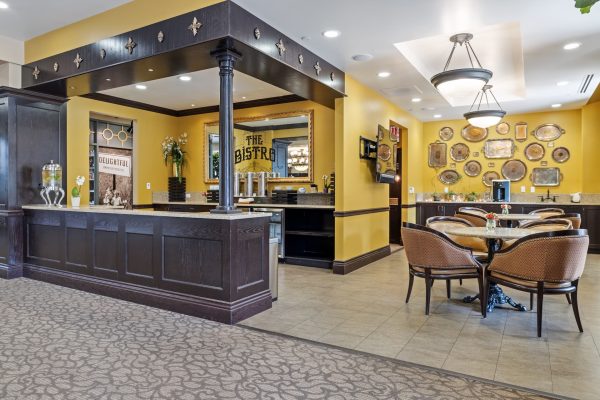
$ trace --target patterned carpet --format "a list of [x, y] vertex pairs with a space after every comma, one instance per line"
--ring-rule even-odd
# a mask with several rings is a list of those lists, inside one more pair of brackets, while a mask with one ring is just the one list
[[0, 280], [0, 399], [330, 399], [537, 399], [552, 398], [512, 387], [433, 369], [234, 326], [229, 326], [30, 280], [21, 279], [9, 281]]

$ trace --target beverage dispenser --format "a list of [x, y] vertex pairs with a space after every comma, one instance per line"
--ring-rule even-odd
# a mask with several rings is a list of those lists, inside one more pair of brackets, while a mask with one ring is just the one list
[[[53, 206], [62, 207], [61, 203], [65, 196], [65, 192], [62, 188], [62, 167], [51, 159], [50, 163], [46, 164], [42, 167], [42, 187], [40, 194], [45, 203], [49, 207]], [[51, 194], [53, 194], [54, 200], [52, 199]]]
[[492, 180], [492, 197], [494, 202], [510, 202], [510, 180]]

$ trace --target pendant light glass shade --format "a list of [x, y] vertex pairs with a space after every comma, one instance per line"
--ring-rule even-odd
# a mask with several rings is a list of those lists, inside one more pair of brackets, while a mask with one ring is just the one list
[[[470, 111], [464, 114], [464, 116], [471, 125], [482, 128], [487, 128], [498, 124], [506, 114], [506, 111], [502, 110], [500, 105], [491, 91], [492, 85], [484, 85], [480, 92], [477, 95]], [[498, 107], [498, 109], [489, 109], [488, 93], [490, 94]], [[485, 97], [488, 109], [481, 110], [481, 106], [484, 98]], [[473, 108], [478, 101], [477, 110], [473, 110]]]

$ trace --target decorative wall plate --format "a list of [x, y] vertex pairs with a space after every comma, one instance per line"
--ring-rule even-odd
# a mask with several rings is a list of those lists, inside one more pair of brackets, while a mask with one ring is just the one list
[[428, 153], [428, 165], [434, 168], [443, 167], [447, 165], [447, 144], [445, 143], [438, 142], [429, 144]]
[[479, 142], [485, 139], [488, 135], [488, 128], [481, 128], [470, 125], [463, 128], [461, 134], [464, 139], [471, 142]]
[[475, 177], [479, 175], [481, 172], [482, 168], [481, 164], [478, 161], [472, 160], [468, 162], [467, 162], [464, 167], [464, 172], [467, 176], [471, 177]]
[[513, 139], [495, 139], [486, 141], [484, 148], [484, 154], [486, 158], [493, 159], [512, 158], [514, 154], [515, 150], [515, 145]]
[[537, 127], [533, 133], [533, 134], [538, 140], [543, 141], [549, 142], [558, 139], [566, 131], [559, 126], [555, 124], [544, 124]]
[[466, 144], [462, 143], [457, 143], [452, 146], [450, 150], [450, 156], [453, 160], [458, 162], [465, 161], [469, 156], [470, 152], [469, 148]]
[[525, 157], [530, 161], [537, 161], [541, 160], [544, 156], [545, 154], [545, 150], [544, 146], [539, 143], [534, 142], [526, 146], [526, 147], [524, 151]]
[[552, 155], [553, 160], [559, 163], [563, 163], [569, 160], [570, 158], [570, 152], [567, 148], [563, 147], [558, 147], [553, 150]]
[[535, 186], [559, 186], [562, 179], [562, 175], [559, 168], [534, 168], [530, 177], [531, 182]]
[[523, 161], [517, 160], [510, 160], [505, 162], [501, 169], [503, 177], [513, 182], [517, 182], [523, 179], [526, 175], [527, 171], [527, 167]]
[[510, 131], [510, 124], [509, 124], [506, 122], [500, 122], [496, 127], [496, 132], [503, 135], [508, 134]]
[[495, 180], [499, 180], [500, 176], [498, 172], [494, 171], [487, 171], [483, 176], [482, 180], [485, 186], [490, 187], [492, 186], [492, 181]]
[[443, 127], [439, 132], [439, 137], [443, 140], [447, 141], [453, 138], [454, 132], [452, 128], [450, 127]]
[[515, 140], [520, 141], [526, 141], [528, 136], [528, 127], [527, 123], [523, 122], [522, 122], [515, 124]]
[[460, 176], [457, 171], [453, 170], [446, 170], [442, 172], [441, 172], [439, 176], [439, 180], [443, 183], [448, 185], [452, 185], [456, 183], [460, 180]]
[[380, 144], [378, 148], [378, 158], [384, 161], [388, 161], [390, 158], [392, 154], [391, 147], [386, 144]]

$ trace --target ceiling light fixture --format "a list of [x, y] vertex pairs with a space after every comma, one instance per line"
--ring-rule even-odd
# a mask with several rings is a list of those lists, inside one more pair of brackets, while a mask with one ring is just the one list
[[413, 98], [412, 97], [411, 102], [416, 103], [418, 103], [422, 101], [422, 99], [420, 98]]
[[244, 100], [248, 98], [246, 96], [242, 96], [243, 101]]
[[340, 32], [336, 30], [327, 30], [323, 32], [322, 35], [327, 38], [336, 38], [340, 36]]
[[440, 114], [435, 114], [434, 113], [433, 118], [438, 119], [439, 119], [443, 116]]
[[571, 42], [573, 43], [568, 43], [563, 46], [563, 49], [566, 50], [571, 50], [578, 49], [581, 45], [581, 43], [577, 42]]
[[560, 87], [561, 86], [565, 86], [569, 84], [569, 82], [567, 81], [560, 81], [555, 84]]
[[106, 78], [105, 80], [108, 82], [112, 81], [111, 80], [111, 78]]
[[191, 104], [191, 107], [195, 107], [196, 105], [195, 104]]
[[180, 76], [179, 79], [181, 81], [187, 82], [192, 80], [193, 79], [189, 76]]
[[154, 69], [153, 68], [149, 68], [148, 71], [149, 72], [154, 72]]
[[562, 104], [560, 103], [555, 103], [557, 104], [552, 104], [551, 107], [554, 108], [558, 108], [562, 107]]
[[385, 71], [381, 71], [383, 72], [379, 72], [378, 75], [379, 78], [386, 78], [392, 75], [390, 74], [392, 73]]
[[[468, 96], [481, 90], [482, 85], [486, 85], [493, 75], [492, 71], [483, 68], [472, 47], [470, 41], [474, 36], [469, 33], [460, 33], [450, 37], [450, 41], [454, 44], [447, 60], [443, 71], [435, 75], [431, 78], [431, 82], [442, 95], [447, 98]], [[451, 60], [458, 45], [465, 47], [471, 66], [466, 68], [453, 69], [449, 70]]]
[[[470, 111], [464, 114], [464, 116], [471, 125], [482, 128], [487, 128], [498, 124], [502, 118], [506, 115], [506, 111], [502, 110], [500, 105], [491, 90], [492, 85], [484, 85], [480, 92], [476, 96], [475, 100], [472, 105]], [[489, 93], [495, 102], [499, 109], [494, 109], [490, 108], [488, 94]], [[482, 110], [481, 107], [484, 97], [488, 107], [488, 109]], [[477, 110], [472, 111], [476, 103], [478, 103]]]
[[9, 7], [10, 6], [6, 3], [2, 1], [0, 1], [0, 9], [8, 9]]
[[147, 86], [139, 84], [134, 86], [136, 87], [135, 88], [139, 90], [146, 90], [147, 88]]
[[370, 61], [372, 58], [373, 60], [373, 55], [369, 54], [357, 54], [352, 56], [352, 59], [357, 62], [363, 62]]

